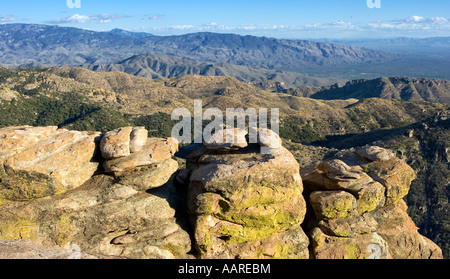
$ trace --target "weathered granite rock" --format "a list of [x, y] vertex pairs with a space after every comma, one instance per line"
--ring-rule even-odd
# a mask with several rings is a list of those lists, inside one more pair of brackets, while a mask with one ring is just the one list
[[100, 143], [100, 147], [103, 158], [107, 159], [111, 159], [124, 157], [130, 155], [130, 135], [132, 131], [133, 127], [125, 127], [123, 128], [119, 128], [113, 131], [107, 132], [102, 138]]
[[28, 239], [45, 246], [67, 248], [73, 244], [78, 245], [83, 252], [109, 256], [129, 258], [173, 258], [185, 254], [191, 250], [191, 241], [188, 233], [179, 225], [179, 221], [175, 217], [178, 200], [172, 180], [164, 186], [149, 192], [143, 191], [138, 192], [129, 186], [114, 183], [114, 178], [103, 175], [94, 177], [81, 187], [61, 195], [24, 203], [11, 202], [1, 206], [0, 219], [0, 239]]
[[[178, 142], [174, 139], [147, 138], [147, 131], [141, 127], [127, 127], [106, 133], [107, 139], [102, 139], [99, 133], [78, 132], [48, 127], [23, 127], [0, 128], [0, 258], [65, 258], [69, 257], [159, 259], [190, 258], [192, 240], [200, 258], [243, 259], [269, 258], [302, 259], [311, 257], [320, 259], [349, 258], [355, 259], [372, 258], [443, 258], [439, 247], [421, 235], [409, 216], [403, 198], [407, 194], [415, 173], [406, 163], [392, 155], [389, 150], [368, 146], [357, 150], [354, 155], [320, 162], [303, 169], [300, 177], [298, 163], [290, 152], [281, 146], [281, 139], [270, 130], [265, 136], [258, 130], [258, 142], [233, 145], [202, 146], [187, 157], [187, 169], [177, 172], [178, 164], [172, 157], [178, 149]], [[104, 173], [100, 173], [99, 164], [100, 144], [105, 152]], [[186, 201], [193, 228], [191, 233], [184, 214]], [[311, 209], [305, 221], [306, 203], [303, 194], [303, 186]], [[237, 134], [248, 140], [246, 132]], [[185, 185], [188, 189], [177, 187], [176, 183]], [[307, 228], [308, 237], [302, 228]], [[273, 152], [263, 152], [268, 148]]]
[[380, 147], [374, 146], [366, 146], [361, 148], [357, 149], [357, 154], [372, 161], [387, 161], [394, 158], [395, 156], [393, 152], [389, 150]]
[[248, 144], [245, 137], [246, 137], [247, 133], [245, 130], [235, 128], [233, 129], [224, 129], [204, 138], [204, 145], [207, 149], [216, 151], [223, 150], [225, 151], [230, 150], [237, 150], [241, 148], [245, 148]]
[[0, 259], [25, 259], [23, 260], [38, 259], [107, 259], [108, 257], [83, 253], [81, 252], [81, 248], [75, 245], [73, 245], [66, 249], [54, 247], [48, 247], [38, 244], [32, 242], [28, 240], [0, 240]]
[[381, 236], [376, 233], [361, 234], [356, 237], [339, 237], [326, 235], [318, 228], [314, 228], [311, 232], [311, 236], [313, 244], [314, 254], [315, 258], [320, 259], [392, 259], [388, 244]]
[[130, 153], [136, 153], [140, 151], [145, 144], [147, 140], [148, 136], [148, 131], [143, 127], [134, 127], [130, 135], [130, 141], [129, 145], [130, 149]]
[[[186, 257], [191, 248], [191, 238], [183, 224], [184, 220], [175, 215], [180, 202], [176, 188], [174, 175], [178, 168], [178, 163], [171, 158], [178, 147], [174, 139], [148, 139], [142, 147], [142, 138], [131, 144], [135, 152], [128, 156], [110, 160], [115, 167], [120, 166], [121, 172], [116, 172], [114, 176], [98, 173], [94, 174], [99, 164], [95, 162], [95, 167], [80, 185], [63, 188], [66, 191], [54, 190], [58, 182], [76, 181], [84, 176], [78, 171], [69, 172], [75, 163], [81, 170], [91, 163], [85, 153], [90, 153], [90, 161], [96, 151], [94, 142], [99, 142], [99, 133], [72, 132], [51, 127], [45, 128], [24, 127], [4, 130], [1, 142], [2, 146], [10, 146], [9, 152], [2, 152], [3, 175], [1, 179], [2, 187], [19, 182], [23, 179], [16, 174], [19, 170], [32, 181], [19, 194], [37, 191], [33, 183], [52, 182], [50, 190], [40, 195], [33, 194], [33, 199], [20, 198], [0, 200], [0, 239], [15, 240], [29, 240], [55, 251], [52, 247], [67, 249], [71, 247], [79, 247], [82, 253], [103, 257], [136, 258], [169, 258]], [[129, 142], [144, 135], [141, 128], [129, 128], [130, 134], [137, 130], [135, 138], [130, 137]], [[144, 164], [128, 162], [145, 155], [146, 159]], [[27, 129], [31, 131], [30, 135], [31, 139], [26, 136]], [[2, 193], [9, 193], [7, 188], [2, 188]], [[121, 133], [106, 133], [115, 136]], [[42, 187], [49, 184], [41, 183]], [[26, 250], [23, 255], [28, 257]], [[52, 181], [53, 175], [58, 175]], [[88, 149], [92, 145], [92, 150]]]
[[108, 160], [118, 158], [129, 156], [131, 153], [135, 153], [139, 152], [146, 143], [148, 135], [148, 131], [143, 127], [126, 127], [122, 128], [119, 128], [113, 131], [107, 132], [102, 138], [100, 145], [101, 152], [103, 157]]
[[377, 223], [377, 233], [388, 243], [390, 253], [394, 259], [442, 259], [442, 251], [437, 245], [427, 238], [418, 233], [418, 229], [407, 213], [407, 204], [402, 200], [397, 203], [368, 213]]
[[160, 139], [162, 138], [148, 138], [145, 144], [138, 153], [132, 153], [128, 156], [105, 161], [103, 165], [104, 168], [107, 173], [113, 173], [117, 174], [132, 169], [139, 167], [147, 166], [161, 162], [168, 159], [172, 158], [178, 150], [178, 141], [174, 138]]
[[308, 181], [309, 185], [316, 185], [317, 189], [332, 190], [346, 190], [356, 185], [367, 183], [373, 181], [363, 170], [360, 166], [350, 166], [341, 160], [337, 159], [333, 159], [317, 163], [304, 169], [302, 176], [304, 181]]
[[168, 159], [148, 166], [138, 167], [122, 172], [116, 176], [117, 182], [121, 184], [130, 186], [138, 191], [143, 191], [159, 187], [164, 184], [168, 182], [172, 175], [177, 171], [179, 166], [177, 161], [172, 159]]
[[330, 219], [343, 218], [356, 215], [357, 210], [357, 202], [355, 197], [351, 194], [347, 192], [343, 191], [314, 191], [310, 196], [310, 203], [316, 215], [320, 219]]
[[99, 139], [100, 133], [70, 131], [63, 129], [59, 130], [55, 127], [46, 127], [34, 128], [25, 126], [0, 129], [0, 200], [29, 200], [62, 193], [78, 187], [88, 180], [98, 170], [99, 162], [95, 159], [96, 143]]
[[413, 169], [402, 160], [396, 157], [395, 157], [387, 161], [376, 161], [362, 165], [363, 168], [366, 169], [370, 177], [374, 180], [382, 184], [386, 189], [386, 205], [395, 204], [405, 197], [409, 191], [411, 183], [417, 176]]
[[252, 128], [253, 132], [257, 134], [257, 143], [262, 146], [265, 147], [273, 149], [277, 149], [281, 147], [282, 145], [282, 141], [279, 135], [271, 130], [266, 128]]
[[302, 194], [303, 188], [298, 164], [292, 154], [281, 146], [276, 154], [260, 154], [260, 146], [251, 145], [243, 149], [226, 151], [222, 149], [220, 153], [203, 148], [193, 152], [188, 158], [188, 166], [191, 172], [189, 190], [188, 205], [193, 221], [195, 232], [194, 236], [197, 250], [202, 258], [308, 258], [308, 239], [300, 226], [304, 218], [306, 210], [306, 205]]
[[380, 258], [409, 259], [442, 258], [442, 253], [438, 246], [418, 233], [418, 229], [406, 212], [406, 205], [402, 199], [408, 193], [411, 182], [415, 179], [416, 174], [405, 162], [393, 156], [392, 152], [378, 147], [363, 147], [353, 156], [320, 162], [302, 170], [302, 175], [306, 189], [310, 193], [309, 200], [315, 214], [308, 224], [312, 241], [312, 252], [314, 257], [320, 259], [353, 259]]

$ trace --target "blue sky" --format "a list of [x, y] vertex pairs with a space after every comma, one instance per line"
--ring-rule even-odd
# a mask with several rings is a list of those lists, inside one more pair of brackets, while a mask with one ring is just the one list
[[380, 0], [381, 8], [368, 8], [366, 0], [208, 0], [157, 0], [80, 0], [81, 8], [69, 8], [66, 0], [1, 0], [0, 13], [0, 23], [25, 23], [56, 24], [62, 26], [69, 26], [99, 31], [107, 31], [117, 27], [132, 31], [142, 31], [160, 35], [181, 34], [206, 31], [211, 32], [232, 33], [283, 38], [345, 38], [396, 37], [400, 36], [415, 37], [450, 36], [450, 0]]

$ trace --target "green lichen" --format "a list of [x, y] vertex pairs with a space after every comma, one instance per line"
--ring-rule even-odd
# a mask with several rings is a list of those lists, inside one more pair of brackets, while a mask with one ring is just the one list
[[338, 218], [344, 218], [352, 215], [353, 211], [353, 203], [351, 199], [340, 199], [325, 207], [321, 208], [321, 212], [320, 212], [322, 216], [329, 219]]
[[264, 186], [252, 187], [242, 189], [234, 194], [231, 201], [232, 205], [235, 210], [240, 210], [257, 206], [268, 205], [285, 202], [285, 201], [292, 200], [293, 198], [301, 196], [301, 188], [292, 186], [293, 187], [285, 187], [279, 186], [268, 185]]
[[275, 251], [276, 251], [274, 255], [271, 256], [272, 259], [284, 259], [290, 255], [291, 255], [294, 250], [294, 245], [292, 244], [287, 244], [283, 245], [278, 245], [274, 247]]
[[211, 249], [213, 243], [211, 237], [208, 235], [206, 235], [200, 239], [197, 239], [196, 243], [197, 249], [200, 253], [205, 254]]
[[[275, 234], [279, 232], [284, 231], [296, 225], [300, 225], [301, 219], [293, 213], [280, 209], [271, 214], [269, 213], [263, 214], [256, 212], [252, 213], [232, 212], [228, 212], [225, 214], [218, 214], [217, 218], [242, 226], [232, 226], [223, 228], [221, 231], [222, 236], [226, 239], [227, 243], [232, 244], [240, 243], [249, 241], [253, 241], [265, 238]], [[264, 206], [259, 209], [264, 210]]]
[[356, 245], [352, 243], [347, 243], [349, 244], [346, 244], [344, 248], [345, 248], [345, 258], [348, 259], [358, 259], [361, 253], [361, 252], [360, 248]]
[[4, 171], [0, 180], [0, 189], [3, 189], [2, 194], [0, 198], [8, 200], [17, 201], [27, 201], [48, 196], [53, 194], [52, 184], [50, 178], [47, 176], [42, 174], [26, 172], [27, 171]]
[[162, 249], [164, 249], [168, 251], [173, 255], [176, 257], [184, 253], [184, 251], [181, 246], [170, 244], [166, 244], [164, 245], [163, 245]]
[[71, 234], [71, 216], [67, 215], [62, 215], [57, 221], [55, 225], [56, 227], [56, 238], [55, 240], [58, 246], [63, 247], [64, 247], [70, 242]]
[[38, 230], [38, 224], [31, 218], [24, 218], [16, 217], [14, 218], [0, 223], [0, 238], [3, 239], [17, 240], [22, 239], [30, 239], [30, 240], [35, 238]]
[[380, 203], [383, 198], [383, 191], [377, 191], [375, 192], [367, 193], [360, 196], [357, 201], [357, 213], [360, 214], [367, 212], [369, 212], [375, 210]]
[[270, 246], [270, 251], [266, 251], [262, 246], [259, 246], [255, 249], [257, 250], [256, 254], [258, 255], [258, 258], [279, 259], [284, 259], [288, 258], [294, 253], [295, 249], [295, 245], [291, 244], [283, 244], [279, 245], [275, 245], [271, 247]]

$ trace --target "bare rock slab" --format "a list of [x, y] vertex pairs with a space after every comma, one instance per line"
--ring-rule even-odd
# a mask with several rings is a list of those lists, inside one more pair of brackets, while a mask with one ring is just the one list
[[92, 176], [98, 168], [99, 162], [95, 160], [96, 146], [101, 133], [70, 131], [63, 129], [58, 130], [53, 127], [34, 128], [30, 127], [0, 129], [1, 145], [9, 151], [2, 152], [0, 163], [0, 199], [13, 200], [28, 200], [62, 193], [80, 186]]

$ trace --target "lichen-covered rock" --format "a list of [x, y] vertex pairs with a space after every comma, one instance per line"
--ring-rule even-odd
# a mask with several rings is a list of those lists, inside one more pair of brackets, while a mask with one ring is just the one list
[[310, 203], [317, 217], [321, 219], [330, 219], [343, 218], [355, 215], [357, 211], [357, 202], [355, 197], [351, 194], [347, 192], [343, 191], [314, 191], [310, 196]]
[[[188, 164], [191, 172], [189, 189], [188, 206], [194, 221], [196, 247], [202, 258], [308, 258], [307, 248], [308, 240], [300, 226], [306, 213], [306, 205], [302, 195], [303, 189], [298, 163], [290, 152], [281, 147], [275, 155], [259, 153], [261, 146], [252, 145], [239, 150], [217, 153], [212, 152], [205, 148], [196, 151], [188, 157]], [[297, 240], [289, 242], [288, 238]]]
[[350, 237], [339, 237], [326, 235], [318, 228], [314, 228], [311, 232], [311, 236], [313, 244], [315, 258], [320, 259], [391, 259], [389, 247], [386, 241], [381, 236], [376, 233], [361, 234], [356, 237], [348, 238]]
[[387, 161], [376, 161], [362, 165], [362, 167], [368, 171], [369, 176], [383, 185], [386, 190], [386, 205], [389, 205], [397, 203], [407, 195], [410, 189], [411, 182], [417, 177], [415, 171], [401, 159], [395, 157]]
[[100, 133], [70, 131], [53, 127], [34, 128], [25, 126], [0, 129], [0, 175], [0, 199], [20, 201], [29, 200], [62, 193], [78, 187], [88, 180], [98, 169], [99, 164], [95, 157], [96, 149], [96, 142], [98, 142]]
[[397, 203], [368, 213], [377, 223], [377, 233], [388, 243], [390, 252], [393, 258], [400, 259], [442, 259], [442, 251], [437, 245], [427, 238], [418, 233], [418, 229], [407, 213], [407, 204], [402, 200]]
[[[191, 250], [191, 241], [188, 233], [179, 225], [175, 215], [178, 201], [175, 187], [172, 180], [164, 186], [149, 192], [145, 191], [135, 191], [132, 187], [115, 183], [113, 178], [105, 175], [100, 175], [94, 177], [81, 187], [62, 195], [41, 199], [26, 203], [17, 203], [11, 202], [1, 206], [0, 219], [0, 239], [28, 239], [47, 246], [67, 248], [72, 244], [78, 245], [83, 252], [109, 256], [129, 258], [173, 258], [185, 254]], [[149, 246], [155, 247], [150, 253]]]
[[333, 259], [338, 258], [349, 259], [380, 258], [409, 259], [442, 258], [442, 253], [438, 246], [426, 238], [420, 235], [413, 222], [406, 212], [406, 204], [401, 199], [407, 195], [411, 183], [416, 177], [415, 172], [404, 161], [392, 156], [392, 152], [378, 147], [364, 147], [352, 156], [321, 162], [301, 170], [305, 187], [310, 194], [309, 201], [314, 211], [314, 218], [308, 222], [312, 244], [312, 252], [314, 257], [320, 259]]
[[[106, 133], [113, 138], [123, 131], [130, 132], [128, 140], [136, 153], [107, 161], [118, 170], [112, 169], [115, 176], [99, 173], [95, 173], [99, 164], [91, 161], [100, 140], [99, 133], [74, 132], [56, 129], [52, 127], [44, 128], [23, 127], [3, 130], [1, 145], [11, 147], [8, 152], [2, 152], [1, 193], [3, 197], [0, 201], [0, 239], [18, 240], [25, 239], [48, 248], [57, 247], [67, 249], [72, 246], [79, 247], [83, 253], [116, 258], [184, 258], [191, 249], [191, 239], [179, 215], [175, 216], [180, 200], [175, 185], [175, 174], [179, 163], [171, 158], [178, 147], [175, 139], [135, 139], [147, 135], [140, 128], [120, 129], [113, 133]], [[11, 185], [18, 185], [23, 179], [27, 182], [21, 191], [11, 192], [15, 189]], [[96, 167], [89, 172], [80, 173], [92, 164]], [[117, 138], [106, 142], [104, 147], [113, 142], [123, 142]], [[31, 139], [26, 136], [27, 129], [31, 131], [30, 135]], [[119, 145], [111, 149], [120, 150]], [[32, 193], [33, 199], [27, 197]]]

